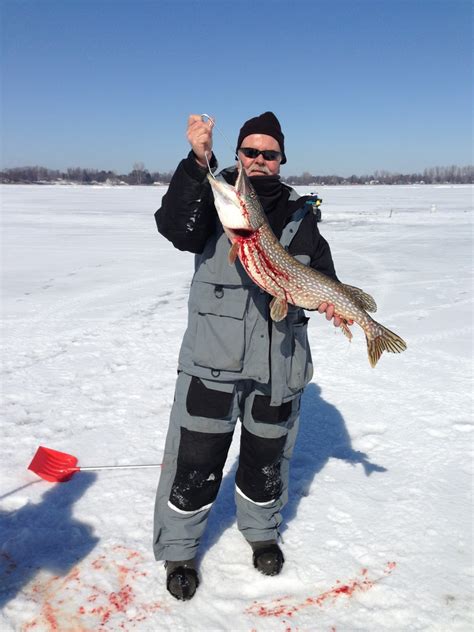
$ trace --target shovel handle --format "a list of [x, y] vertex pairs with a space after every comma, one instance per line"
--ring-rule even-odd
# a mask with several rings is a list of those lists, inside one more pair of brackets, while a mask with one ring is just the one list
[[139, 465], [110, 465], [100, 466], [78, 467], [77, 470], [82, 471], [93, 471], [109, 469], [135, 469], [154, 468], [161, 467], [163, 464], [143, 464]]

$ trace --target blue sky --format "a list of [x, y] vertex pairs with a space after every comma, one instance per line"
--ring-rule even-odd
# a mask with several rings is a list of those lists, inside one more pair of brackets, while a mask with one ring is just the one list
[[276, 113], [285, 132], [287, 161], [282, 174], [298, 174], [305, 170], [315, 174], [363, 175], [378, 169], [409, 172], [436, 165], [472, 164], [472, 41], [470, 0], [144, 0], [2, 0], [2, 166], [41, 165], [52, 168], [87, 167], [129, 172], [134, 162], [142, 161], [149, 170], [171, 171], [188, 150], [185, 131], [188, 114], [206, 112], [215, 116], [218, 126], [231, 141], [231, 146], [216, 132], [214, 149], [222, 167], [233, 162], [234, 141], [244, 120], [270, 109]]

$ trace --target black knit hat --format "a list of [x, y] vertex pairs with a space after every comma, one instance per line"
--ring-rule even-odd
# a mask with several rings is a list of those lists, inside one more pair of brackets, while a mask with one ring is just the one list
[[243, 139], [248, 136], [254, 134], [264, 134], [273, 137], [279, 144], [282, 155], [281, 165], [287, 162], [284, 150], [284, 136], [282, 132], [280, 124], [277, 118], [273, 113], [268, 111], [256, 117], [252, 118], [245, 122], [240, 131], [237, 144], [236, 153], [241, 145]]

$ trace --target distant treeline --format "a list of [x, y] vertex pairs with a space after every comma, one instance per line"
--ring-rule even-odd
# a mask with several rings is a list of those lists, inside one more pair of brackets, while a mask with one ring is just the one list
[[384, 170], [376, 171], [372, 174], [368, 175], [352, 175], [349, 177], [344, 177], [336, 175], [315, 175], [305, 172], [300, 176], [290, 176], [284, 178], [285, 182], [292, 185], [344, 185], [367, 184], [386, 184], [390, 185], [403, 184], [440, 184], [444, 183], [461, 184], [469, 184], [474, 183], [474, 165], [460, 167], [455, 165], [446, 167], [434, 167], [425, 169], [422, 173], [418, 173], [404, 174], [396, 172], [389, 172]]
[[150, 172], [140, 163], [136, 163], [128, 174], [118, 174], [114, 171], [75, 167], [69, 168], [65, 171], [54, 170], [39, 166], [34, 166], [7, 168], [0, 172], [0, 183], [30, 184], [57, 183], [93, 184], [128, 185], [151, 185], [155, 183], [168, 184], [174, 172]]
[[[48, 169], [44, 167], [36, 166], [8, 168], [0, 172], [0, 182], [7, 184], [64, 184], [68, 183], [79, 184], [139, 185], [168, 184], [174, 172], [149, 172], [142, 163], [135, 163], [129, 174], [121, 174], [111, 171], [83, 168], [69, 168], [65, 171]], [[452, 164], [452, 166], [427, 168], [421, 173], [402, 174], [385, 171], [376, 171], [372, 174], [346, 177], [335, 175], [316, 175], [305, 172], [299, 176], [283, 176], [284, 181], [291, 185], [318, 185], [397, 184], [469, 184], [474, 183], [474, 165], [460, 167]]]

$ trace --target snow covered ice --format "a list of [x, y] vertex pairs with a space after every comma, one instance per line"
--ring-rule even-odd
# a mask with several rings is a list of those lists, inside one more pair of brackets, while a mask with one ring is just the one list
[[238, 443], [237, 431], [200, 553], [201, 586], [192, 602], [179, 604], [165, 590], [163, 565], [154, 561], [151, 548], [153, 504], [159, 469], [77, 473], [67, 484], [48, 484], [26, 469], [39, 444], [76, 455], [82, 465], [160, 463], [175, 382], [178, 350], [186, 322], [187, 297], [194, 256], [177, 251], [156, 232], [153, 216], [165, 187], [2, 186], [2, 298], [3, 394], [0, 499], [0, 631], [126, 630], [221, 631], [466, 631], [472, 629], [472, 297], [472, 186], [400, 186], [318, 187], [323, 202], [321, 231], [331, 245], [339, 278], [372, 294], [379, 306], [376, 319], [405, 338], [409, 348], [402, 355], [384, 354], [374, 370], [369, 365], [363, 331], [355, 324], [352, 344], [318, 314], [309, 313], [315, 375], [303, 398], [300, 434], [292, 464], [291, 490], [283, 534], [286, 562], [281, 576], [267, 578], [252, 568], [251, 551], [236, 528], [233, 495]]

